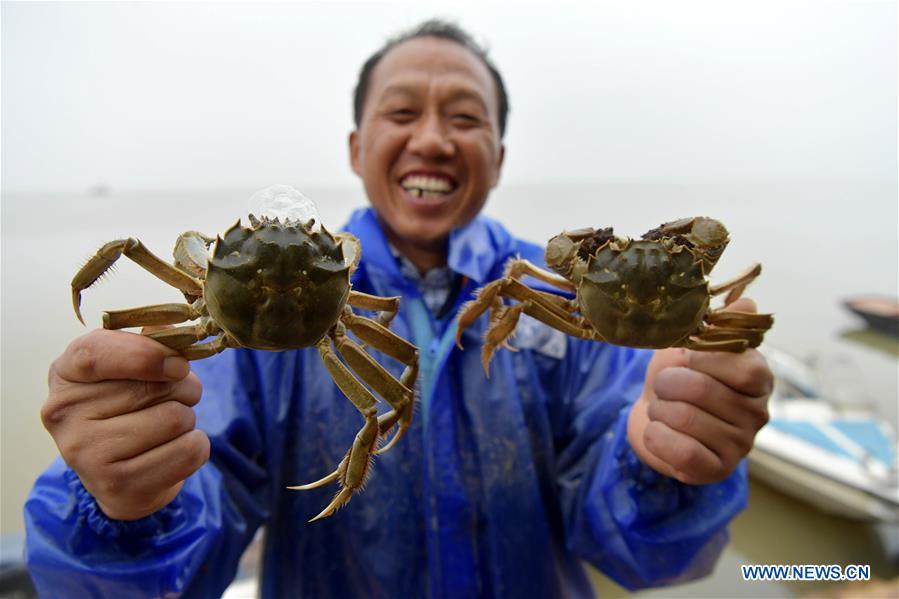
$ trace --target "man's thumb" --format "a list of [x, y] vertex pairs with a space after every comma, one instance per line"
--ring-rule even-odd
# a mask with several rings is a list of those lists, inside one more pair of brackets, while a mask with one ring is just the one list
[[745, 297], [741, 297], [732, 303], [726, 306], [727, 310], [743, 312], [750, 312], [754, 313], [758, 312], [756, 304], [752, 299]]

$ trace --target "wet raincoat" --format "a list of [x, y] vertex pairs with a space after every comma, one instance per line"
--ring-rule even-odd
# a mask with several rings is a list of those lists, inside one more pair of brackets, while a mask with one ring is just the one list
[[[219, 596], [233, 578], [241, 554], [261, 525], [266, 525], [262, 591], [264, 597], [577, 597], [593, 595], [579, 560], [587, 561], [630, 589], [692, 578], [709, 572], [727, 539], [726, 524], [746, 503], [746, 471], [742, 464], [728, 480], [708, 486], [688, 486], [655, 473], [636, 459], [626, 440], [627, 410], [640, 393], [650, 353], [572, 338], [524, 319], [513, 342], [520, 352], [497, 351], [489, 379], [480, 365], [480, 338], [487, 324], [485, 316], [463, 335], [464, 352], [454, 346], [457, 307], [478, 287], [502, 275], [503, 264], [516, 254], [542, 265], [542, 248], [515, 239], [498, 223], [482, 215], [450, 236], [449, 267], [465, 277], [456, 304], [443, 319], [434, 319], [414, 284], [403, 278], [372, 209], [356, 211], [346, 227], [362, 241], [363, 259], [352, 283], [361, 292], [404, 297], [391, 329], [420, 347], [419, 405], [409, 433], [390, 451], [376, 458], [366, 489], [333, 517], [307, 524], [329, 501], [336, 488], [292, 492], [284, 487], [316, 480], [337, 466], [363, 419], [330, 379], [315, 349], [276, 353], [235, 349], [192, 365], [205, 385], [197, 423], [212, 439], [211, 461], [187, 480], [180, 495], [161, 511], [133, 523], [107, 519], [72, 471], [58, 460], [39, 478], [26, 504], [26, 561], [38, 589], [46, 597]], [[375, 351], [376, 357], [398, 378], [403, 366]]]

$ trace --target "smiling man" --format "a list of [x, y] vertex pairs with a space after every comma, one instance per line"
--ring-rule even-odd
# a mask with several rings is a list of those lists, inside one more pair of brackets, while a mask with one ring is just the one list
[[[586, 560], [629, 589], [671, 583], [708, 574], [727, 539], [726, 525], [747, 502], [744, 458], [765, 418], [773, 376], [756, 350], [737, 355], [668, 350], [654, 353], [570, 338], [538, 325], [519, 328], [515, 351], [496, 354], [488, 380], [479, 361], [484, 318], [463, 333], [465, 352], [455, 348], [456, 312], [478, 287], [501, 276], [506, 262], [517, 255], [542, 265], [542, 248], [515, 238], [498, 223], [478, 214], [500, 177], [508, 102], [502, 79], [485, 54], [460, 28], [435, 20], [389, 42], [363, 65], [355, 98], [356, 129], [349, 138], [350, 157], [372, 206], [354, 212], [346, 228], [362, 241], [363, 256], [352, 283], [357, 291], [404, 298], [391, 328], [420, 347], [419, 410], [404, 440], [376, 458], [366, 490], [329, 518], [307, 523], [329, 499], [330, 491], [287, 491], [287, 486], [320, 478], [337, 464], [359, 426], [359, 414], [332, 382], [315, 349], [276, 353], [239, 349], [194, 363], [194, 374], [174, 352], [141, 335], [100, 330], [76, 339], [49, 369], [50, 393], [41, 413], [63, 456], [38, 481], [26, 506], [28, 565], [39, 590], [47, 596], [218, 596], [233, 577], [241, 554], [260, 526], [266, 526], [262, 594], [267, 597], [577, 597], [593, 594], [580, 562]], [[379, 355], [396, 377], [402, 367]]]
[[393, 46], [389, 52], [379, 54], [376, 62], [369, 61], [358, 90], [355, 110], [358, 129], [350, 135], [350, 150], [353, 169], [362, 178], [366, 192], [391, 243], [423, 272], [446, 264], [448, 239], [451, 231], [468, 223], [480, 212], [492, 188], [497, 184], [504, 154], [500, 113], [505, 107], [505, 92], [498, 74], [492, 74], [488, 65], [468, 48], [450, 39], [434, 36], [422, 36]]

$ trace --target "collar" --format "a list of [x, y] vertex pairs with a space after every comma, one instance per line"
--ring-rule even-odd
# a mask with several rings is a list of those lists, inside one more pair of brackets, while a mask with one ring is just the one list
[[453, 270], [448, 266], [434, 267], [423, 274], [425, 275], [420, 274], [417, 267], [394, 246], [388, 240], [388, 247], [395, 260], [398, 261], [401, 273], [405, 278], [427, 286], [436, 287], [448, 287], [453, 276]]
[[[504, 260], [513, 250], [514, 241], [509, 233], [495, 220], [479, 214], [469, 224], [451, 231], [449, 241], [448, 264], [449, 268], [475, 282], [480, 286], [485, 284], [499, 261]], [[402, 277], [399, 265], [390, 249], [389, 244], [374, 210], [370, 206], [355, 210], [351, 215], [345, 229], [359, 238], [362, 245], [364, 262], [397, 277]]]

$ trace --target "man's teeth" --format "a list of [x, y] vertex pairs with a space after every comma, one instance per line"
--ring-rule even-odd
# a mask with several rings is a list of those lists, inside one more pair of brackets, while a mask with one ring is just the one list
[[452, 191], [452, 186], [450, 182], [444, 179], [421, 176], [409, 176], [401, 182], [401, 186], [416, 198], [435, 198]]

